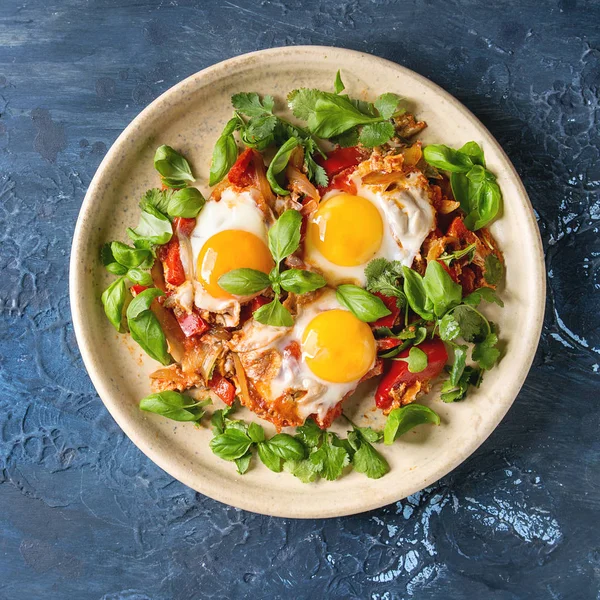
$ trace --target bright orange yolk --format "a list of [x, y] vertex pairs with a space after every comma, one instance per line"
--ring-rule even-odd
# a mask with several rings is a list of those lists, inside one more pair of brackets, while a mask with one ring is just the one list
[[198, 279], [209, 294], [216, 298], [230, 298], [234, 297], [219, 286], [218, 281], [222, 275], [232, 270], [242, 268], [249, 268], [261, 271], [268, 274], [274, 266], [274, 262], [267, 246], [259, 237], [249, 232], [238, 230], [225, 230], [214, 235], [207, 240], [199, 253], [196, 272]]
[[357, 266], [365, 263], [372, 259], [381, 246], [383, 235], [383, 222], [379, 211], [373, 203], [362, 197], [344, 193], [340, 193], [323, 202], [309, 223], [308, 230], [308, 244], [315, 248], [328, 260], [334, 264], [341, 266]]
[[313, 373], [323, 380], [336, 383], [347, 383], [360, 380], [370, 369], [376, 356], [376, 343], [370, 327], [346, 310], [336, 309], [321, 313], [312, 319], [303, 332], [302, 341], [302, 355], [307, 365]]

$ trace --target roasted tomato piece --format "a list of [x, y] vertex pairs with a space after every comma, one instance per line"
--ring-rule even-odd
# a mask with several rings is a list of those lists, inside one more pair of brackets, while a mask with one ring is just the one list
[[228, 174], [228, 179], [231, 183], [240, 187], [246, 187], [252, 185], [254, 181], [255, 169], [252, 161], [254, 153], [254, 149], [247, 148], [238, 158], [235, 164], [231, 168]]
[[186, 337], [191, 337], [196, 335], [200, 335], [208, 330], [210, 327], [197, 313], [193, 312], [188, 314], [184, 314], [181, 316], [177, 316], [177, 320], [182, 330]]
[[324, 169], [327, 175], [330, 179], [345, 169], [358, 165], [365, 157], [365, 153], [357, 147], [350, 147], [346, 148], [337, 148], [327, 155], [326, 159], [321, 158], [317, 161]]
[[178, 235], [182, 235], [186, 237], [190, 236], [196, 224], [196, 218], [191, 218], [175, 217], [173, 220], [174, 227]]
[[131, 294], [135, 297], [136, 296], [147, 289], [149, 287], [138, 284], [136, 284], [132, 286], [131, 285], [130, 290]]
[[393, 337], [387, 337], [385, 338], [381, 338], [376, 340], [377, 344], [377, 350], [380, 351], [389, 350], [398, 346], [402, 344], [403, 340]]
[[178, 286], [184, 283], [186, 279], [184, 269], [181, 260], [179, 243], [178, 238], [174, 237], [167, 243], [159, 248], [157, 255], [163, 264], [164, 276], [166, 282], [174, 286]]
[[209, 388], [227, 405], [231, 406], [235, 397], [235, 387], [232, 382], [219, 374], [214, 374], [212, 378], [208, 383]]
[[254, 298], [253, 298], [250, 303], [251, 312], [253, 313], [261, 307], [269, 303], [271, 300], [263, 296], [258, 296]]
[[[390, 360], [388, 366], [378, 387], [375, 398], [377, 408], [386, 409], [391, 405], [392, 400], [390, 393], [393, 387], [402, 383], [410, 384], [416, 381], [426, 381], [437, 377], [441, 372], [448, 359], [448, 355], [444, 343], [437, 338], [432, 340], [426, 340], [417, 347], [427, 355], [428, 362], [427, 367], [422, 371], [418, 373], [411, 373], [408, 369], [408, 363], [401, 360]], [[410, 348], [408, 348], [398, 355], [398, 358], [407, 358], [409, 354]]]
[[390, 328], [394, 326], [396, 319], [400, 313], [400, 309], [397, 305], [396, 298], [389, 296], [383, 294], [378, 292], [373, 293], [382, 300], [387, 308], [391, 311], [391, 314], [383, 317], [379, 319], [371, 325], [375, 328], [382, 327], [388, 327]]

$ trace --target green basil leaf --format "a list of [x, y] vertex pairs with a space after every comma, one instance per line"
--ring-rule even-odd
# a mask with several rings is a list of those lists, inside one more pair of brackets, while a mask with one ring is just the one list
[[498, 342], [498, 336], [494, 333], [489, 333], [483, 341], [475, 345], [472, 352], [472, 359], [478, 362], [480, 367], [485, 370], [490, 370], [497, 362], [500, 356], [500, 351], [495, 347]]
[[203, 208], [206, 201], [200, 191], [194, 187], [189, 187], [177, 191], [172, 194], [168, 203], [167, 214], [172, 217], [191, 218], [195, 218]]
[[128, 324], [132, 339], [137, 342], [148, 355], [164, 365], [168, 365], [172, 363], [172, 358], [168, 352], [166, 339], [159, 322], [157, 318], [152, 311], [148, 310], [143, 312], [133, 319], [128, 319]]
[[403, 267], [404, 281], [404, 293], [412, 310], [426, 321], [430, 321], [434, 320], [433, 305], [425, 290], [423, 279], [419, 273], [405, 266]]
[[277, 175], [284, 171], [289, 161], [292, 152], [297, 146], [301, 145], [301, 141], [297, 138], [293, 137], [287, 140], [278, 150], [268, 167], [266, 175], [268, 181], [273, 191], [280, 195], [289, 195], [290, 192], [280, 186], [276, 178]]
[[277, 297], [274, 300], [256, 310], [253, 314], [254, 319], [259, 322], [268, 325], [283, 327], [292, 327], [294, 322], [291, 314], [281, 303]]
[[211, 418], [211, 424], [214, 436], [224, 433], [225, 429], [225, 424], [229, 414], [234, 411], [235, 403], [223, 409], [219, 409], [214, 411]]
[[218, 281], [219, 286], [228, 292], [235, 295], [244, 296], [255, 294], [269, 287], [271, 283], [268, 275], [260, 271], [248, 268], [240, 268], [228, 272], [221, 276]]
[[141, 400], [139, 406], [141, 410], [158, 414], [176, 421], [189, 422], [189, 421], [198, 422], [206, 412], [201, 408], [211, 403], [210, 399], [201, 401], [197, 401], [180, 393], [173, 391], [164, 391], [149, 395]]
[[221, 135], [218, 139], [213, 150], [209, 179], [209, 185], [213, 186], [220, 182], [227, 174], [236, 161], [238, 156], [238, 150], [233, 133], [240, 125], [240, 119], [236, 117], [228, 121]]
[[395, 132], [394, 124], [386, 121], [385, 122], [373, 123], [364, 125], [361, 130], [359, 136], [359, 142], [364, 146], [370, 148], [382, 145], [389, 141], [393, 136]]
[[389, 472], [390, 468], [388, 463], [384, 457], [367, 441], [363, 438], [358, 449], [354, 454], [352, 458], [352, 463], [354, 468], [357, 472], [362, 473], [372, 479], [377, 479]]
[[128, 268], [133, 268], [138, 267], [152, 259], [152, 254], [150, 250], [146, 249], [133, 248], [117, 241], [111, 243], [111, 250], [116, 261], [120, 264]]
[[253, 422], [248, 425], [248, 434], [251, 440], [256, 443], [265, 441], [265, 435], [263, 427], [256, 423]]
[[269, 248], [276, 263], [279, 264], [282, 260], [296, 251], [300, 242], [300, 231], [302, 220], [301, 214], [297, 211], [290, 209], [283, 213], [269, 230], [268, 235]]
[[262, 101], [257, 93], [253, 92], [248, 93], [242, 92], [232, 96], [231, 100], [232, 104], [237, 111], [250, 117], [255, 117], [264, 115], [266, 113], [272, 113], [274, 106], [274, 101], [273, 97], [269, 95], [265, 95]]
[[162, 145], [156, 151], [154, 158], [154, 166], [161, 176], [171, 181], [184, 182], [193, 182], [195, 181], [188, 161], [180, 154], [168, 145]]
[[462, 288], [459, 284], [455, 283], [439, 262], [435, 261], [430, 261], [427, 266], [426, 272], [423, 280], [423, 284], [427, 296], [433, 304], [435, 316], [440, 317], [450, 309], [460, 303], [462, 298]]
[[100, 253], [100, 259], [104, 267], [106, 267], [110, 264], [114, 263], [115, 259], [113, 255], [111, 247], [111, 243], [106, 243], [101, 246]]
[[136, 341], [149, 356], [165, 365], [171, 364], [172, 358], [168, 352], [167, 342], [163, 331], [157, 318], [150, 309], [150, 305], [155, 298], [163, 294], [163, 292], [157, 288], [150, 288], [140, 293], [132, 300], [127, 309], [127, 320], [132, 338]]
[[384, 93], [378, 97], [374, 104], [376, 108], [384, 119], [389, 119], [393, 116], [397, 109], [398, 105], [402, 98], [396, 94], [392, 93]]
[[427, 368], [428, 362], [427, 354], [417, 347], [413, 346], [410, 350], [407, 358], [399, 358], [393, 360], [398, 360], [403, 361], [408, 363], [408, 368], [409, 372], [413, 373], [417, 373], [421, 372]]
[[141, 243], [141, 247], [150, 247], [154, 245], [162, 245], [167, 243], [171, 238], [173, 234], [172, 226], [169, 219], [152, 206], [148, 206], [141, 214], [139, 223], [136, 229], [128, 228], [127, 234], [137, 247]]
[[373, 322], [392, 313], [380, 298], [361, 288], [355, 285], [349, 284], [339, 285], [336, 291], [336, 297], [339, 303], [348, 309], [360, 320], [366, 322]]
[[463, 153], [444, 145], [427, 145], [423, 151], [423, 156], [427, 163], [435, 167], [449, 172], [466, 173], [473, 167], [473, 162], [469, 155]]
[[233, 461], [240, 458], [246, 454], [252, 443], [251, 439], [242, 431], [235, 429], [231, 429], [217, 436], [210, 441], [210, 447], [213, 453], [224, 460]]
[[274, 454], [284, 460], [301, 460], [305, 458], [306, 454], [306, 450], [303, 444], [297, 439], [288, 434], [280, 433], [272, 437], [266, 442]]
[[117, 331], [122, 332], [123, 328], [122, 322], [123, 318], [123, 310], [127, 299], [130, 295], [126, 286], [124, 278], [122, 277], [113, 282], [102, 294], [101, 298], [106, 316]]
[[136, 284], [145, 286], [149, 286], [153, 285], [153, 280], [152, 276], [149, 272], [137, 268], [133, 269], [129, 269], [127, 272], [127, 278], [131, 281]]
[[139, 316], [143, 312], [149, 310], [154, 299], [165, 294], [160, 289], [154, 287], [143, 291], [134, 298], [130, 303], [127, 310], [127, 319], [134, 319]]
[[338, 70], [336, 74], [334, 85], [334, 89], [336, 94], [340, 94], [345, 88], [345, 86], [342, 81], [341, 76], [340, 70]]
[[467, 212], [467, 216], [465, 219], [465, 226], [474, 231], [485, 226], [495, 218], [500, 211], [502, 203], [502, 196], [494, 175], [479, 165], [475, 165], [467, 174], [467, 179], [469, 180], [467, 210], [461, 204], [461, 208]]
[[113, 262], [106, 265], [105, 266], [108, 272], [115, 275], [123, 275], [127, 274], [128, 270], [127, 267], [124, 266], [116, 262]]
[[485, 167], [485, 160], [483, 151], [479, 145], [475, 141], [471, 141], [466, 143], [458, 151], [469, 156], [474, 164], [479, 166]]
[[305, 270], [291, 269], [281, 273], [280, 278], [281, 287], [286, 291], [301, 294], [307, 293], [323, 287], [327, 284], [325, 278], [321, 275], [317, 273]]
[[252, 452], [250, 450], [240, 458], [234, 460], [236, 467], [239, 474], [242, 475], [248, 471], [250, 464], [252, 456]]
[[470, 203], [469, 187], [470, 183], [465, 173], [451, 173], [450, 178], [452, 192], [455, 200], [459, 203], [462, 210], [468, 215], [472, 210]]
[[468, 347], [465, 345], [451, 344], [454, 350], [454, 361], [450, 373], [450, 381], [453, 386], [457, 386], [463, 374], [466, 364], [467, 353]]
[[440, 424], [440, 417], [431, 409], [423, 405], [413, 403], [391, 411], [387, 419], [384, 429], [384, 443], [389, 446], [399, 437], [412, 429], [416, 426], [427, 423]]
[[266, 442], [259, 443], [257, 447], [258, 452], [258, 456], [265, 466], [274, 472], [281, 472], [282, 468], [282, 462], [280, 457], [274, 452], [273, 448], [269, 445], [268, 441], [264, 441]]

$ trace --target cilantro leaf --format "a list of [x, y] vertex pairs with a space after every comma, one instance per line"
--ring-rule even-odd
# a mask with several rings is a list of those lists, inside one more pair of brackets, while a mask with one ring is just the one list
[[304, 120], [308, 120], [314, 112], [317, 99], [323, 92], [315, 89], [301, 88], [289, 93], [287, 98], [289, 107], [297, 118]]
[[498, 283], [502, 277], [504, 273], [504, 265], [495, 255], [491, 254], [486, 257], [484, 265], [484, 278], [487, 283], [491, 285], [494, 285]]
[[167, 209], [169, 201], [173, 191], [169, 189], [163, 190], [157, 188], [153, 188], [146, 191], [139, 203], [140, 208], [144, 211], [149, 206], [151, 206], [164, 214], [167, 214]]
[[342, 447], [332, 444], [333, 434], [326, 432], [324, 441], [320, 447], [309, 455], [309, 459], [313, 465], [317, 468], [320, 475], [328, 480], [334, 480], [339, 478], [342, 474], [343, 470], [350, 462], [350, 457], [347, 451]]
[[377, 258], [368, 263], [365, 269], [365, 274], [367, 281], [365, 288], [371, 292], [378, 292], [387, 296], [391, 296], [396, 298], [398, 307], [401, 308], [406, 304], [406, 297], [398, 282], [403, 278], [402, 263], [399, 261], [389, 261], [384, 258]]
[[460, 345], [452, 343], [451, 344], [454, 350], [454, 361], [451, 368], [450, 375], [450, 381], [453, 386], [457, 386], [466, 366], [466, 360], [468, 347], [465, 345]]
[[466, 256], [468, 257], [469, 264], [473, 259], [475, 253], [476, 247], [476, 243], [473, 243], [462, 249], [449, 254], [445, 253], [436, 260], [438, 260], [449, 266], [453, 260], [457, 260]]
[[352, 459], [352, 463], [355, 470], [360, 473], [364, 473], [368, 477], [372, 479], [377, 479], [389, 472], [390, 468], [386, 460], [367, 440], [363, 438], [358, 449], [354, 454]]
[[259, 117], [267, 113], [271, 114], [274, 107], [274, 98], [268, 95], [264, 96], [262, 101], [257, 93], [253, 92], [248, 93], [242, 92], [232, 96], [231, 100], [234, 107], [237, 111], [250, 117]]
[[387, 122], [369, 123], [363, 126], [359, 135], [359, 142], [366, 147], [371, 148], [382, 145], [391, 139], [395, 131], [393, 123]]
[[392, 93], [385, 93], [380, 95], [374, 103], [375, 107], [379, 112], [382, 117], [386, 119], [390, 119], [396, 111], [398, 105], [401, 99], [401, 97], [396, 94]]
[[483, 341], [475, 345], [472, 352], [472, 358], [479, 363], [480, 367], [485, 370], [490, 370], [498, 360], [500, 356], [500, 351], [495, 347], [498, 342], [498, 336], [494, 333], [489, 333]]
[[427, 354], [417, 347], [413, 346], [410, 350], [407, 358], [401, 358], [393, 359], [408, 363], [408, 368], [409, 372], [413, 373], [417, 373], [421, 372], [427, 368], [428, 362]]
[[472, 367], [466, 366], [460, 378], [455, 385], [451, 380], [447, 380], [442, 386], [441, 392], [441, 398], [443, 402], [448, 403], [462, 400], [466, 395], [469, 385], [479, 387], [482, 377], [482, 373], [479, 369]]
[[489, 303], [495, 303], [502, 308], [504, 304], [501, 298], [499, 298], [496, 292], [493, 288], [483, 287], [474, 291], [466, 297], [464, 298], [463, 302], [475, 308], [479, 305], [482, 300], [484, 300]]
[[319, 471], [315, 464], [308, 459], [298, 461], [294, 460], [288, 460], [283, 463], [283, 468], [286, 472], [290, 473], [299, 479], [304, 483], [310, 483], [316, 480], [319, 476]]
[[296, 428], [296, 438], [303, 442], [308, 448], [315, 448], [321, 443], [324, 433], [312, 419], [307, 419], [303, 425]]

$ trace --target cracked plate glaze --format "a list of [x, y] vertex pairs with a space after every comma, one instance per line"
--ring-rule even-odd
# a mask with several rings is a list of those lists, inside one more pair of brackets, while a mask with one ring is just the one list
[[[199, 72], [170, 89], [151, 104], [125, 129], [103, 160], [86, 194], [75, 230], [70, 267], [70, 294], [75, 332], [87, 370], [103, 402], [122, 429], [145, 454], [174, 477], [199, 492], [239, 508], [275, 516], [306, 518], [332, 517], [366, 511], [399, 500], [436, 481], [466, 459], [494, 430], [516, 397], [533, 360], [542, 325], [545, 291], [542, 248], [532, 207], [516, 171], [494, 138], [464, 106], [433, 83], [409, 70], [383, 59], [344, 49], [309, 46], [271, 49], [236, 57]], [[137, 409], [138, 401], [150, 392], [148, 373], [160, 366], [142, 353], [129, 336], [117, 334], [104, 315], [99, 295], [113, 277], [105, 272], [98, 259], [100, 244], [115, 239], [126, 240], [125, 228], [138, 223], [138, 199], [145, 190], [159, 184], [152, 160], [156, 146], [169, 143], [189, 159], [201, 189], [206, 193], [212, 147], [231, 112], [230, 96], [237, 91], [252, 91], [274, 95], [281, 112], [287, 92], [302, 85], [331, 90], [337, 69], [341, 69], [349, 94], [371, 100], [382, 92], [395, 92], [406, 98], [412, 111], [429, 124], [421, 140], [459, 147], [471, 139], [483, 145], [488, 166], [497, 176], [504, 198], [504, 214], [491, 228], [504, 253], [507, 266], [505, 288], [501, 290], [506, 308], [485, 306], [486, 314], [499, 325], [504, 355], [498, 366], [487, 374], [479, 391], [472, 391], [465, 402], [446, 405], [439, 398], [439, 384], [424, 401], [442, 416], [441, 427], [423, 426], [399, 439], [392, 447], [377, 446], [390, 462], [391, 472], [377, 481], [353, 472], [334, 482], [320, 481], [306, 486], [288, 473], [272, 473], [255, 460], [246, 476], [237, 475], [234, 464], [216, 458], [209, 449], [210, 429], [172, 421]], [[362, 385], [346, 407], [348, 414], [363, 424], [382, 426], [381, 416], [372, 410], [373, 382]], [[336, 424], [336, 431], [345, 432], [343, 425]]]

